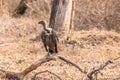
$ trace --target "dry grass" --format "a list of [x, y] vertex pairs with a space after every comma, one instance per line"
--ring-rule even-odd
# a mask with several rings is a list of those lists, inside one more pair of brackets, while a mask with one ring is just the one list
[[[119, 20], [120, 16], [120, 1], [118, 0], [75, 0], [76, 2], [75, 10], [74, 27], [75, 25], [74, 29], [77, 30], [86, 30], [96, 28], [101, 29], [114, 30], [118, 32], [120, 31], [120, 18]], [[49, 20], [51, 9], [51, 4], [52, 0], [38, 0], [31, 2], [28, 0], [27, 7], [28, 5], [28, 8], [24, 16], [31, 18], [39, 18]], [[15, 10], [15, 8], [19, 3], [20, 0], [0, 0], [1, 4], [0, 5], [0, 16], [10, 16], [12, 15], [14, 10]]]
[[[0, 24], [2, 31], [1, 29], [0, 34], [2, 34], [2, 36], [0, 36], [0, 69], [19, 72], [19, 71], [23, 70], [31, 64], [32, 62], [37, 60], [44, 56], [46, 53], [44, 48], [41, 42], [30, 42], [30, 41], [31, 38], [35, 38], [35, 36], [39, 35], [42, 29], [37, 23], [38, 20], [34, 20], [25, 18], [18, 19], [8, 18], [1, 18], [0, 21], [1, 24]], [[118, 33], [111, 31], [101, 31], [97, 29], [93, 29], [95, 30], [83, 31], [76, 31], [71, 34], [71, 40], [75, 40], [77, 43], [77, 44], [73, 49], [72, 45], [70, 45], [67, 47], [64, 43], [63, 45], [61, 40], [63, 40], [66, 38], [61, 39], [58, 48], [59, 46], [59, 54], [64, 55], [66, 58], [71, 60], [80, 66], [84, 69], [85, 68], [87, 69], [92, 66], [97, 66], [104, 62], [108, 59], [111, 59], [115, 57], [119, 56], [120, 48], [120, 36]], [[65, 63], [58, 61], [53, 61], [55, 62], [51, 62], [44, 64], [40, 67], [26, 76], [26, 79], [24, 80], [29, 80], [34, 74], [35, 73], [40, 71], [49, 70], [55, 73], [65, 80], [80, 80], [82, 75], [79, 71], [70, 65], [68, 65]], [[120, 66], [120, 62], [119, 60], [114, 64], [110, 65], [101, 72], [105, 75], [104, 76], [100, 76], [99, 74], [99, 78], [111, 78], [116, 77], [120, 75], [120, 69], [119, 71]], [[44, 73], [38, 76], [38, 77], [42, 79], [49, 79], [56, 80], [56, 78], [51, 75], [48, 74], [48, 73]], [[6, 21], [6, 24], [3, 22]], [[14, 26], [13, 24], [14, 21]], [[98, 43], [99, 41], [99, 45]]]
[[[26, 12], [25, 11], [24, 17], [35, 18], [41, 18], [48, 19], [50, 14], [51, 2], [50, 0], [46, 1], [48, 0], [41, 1], [43, 0], [35, 0], [34, 2], [34, 0], [31, 2], [30, 0], [26, 0], [29, 2], [25, 4], [29, 7], [28, 8]], [[0, 4], [1, 2], [0, 7], [0, 16], [9, 17], [7, 16], [11, 17], [13, 15], [14, 11], [19, 4], [20, 0], [0, 0]]]
[[119, 25], [120, 21], [119, 19], [120, 17], [120, 5], [119, 7], [120, 1], [118, 0], [76, 0], [77, 2], [76, 1], [75, 15], [74, 24], [75, 22], [74, 27], [75, 25], [75, 30], [82, 30], [80, 29], [86, 30], [95, 28], [104, 29], [110, 30], [114, 30], [119, 32], [120, 30], [120, 23]]
[[[102, 28], [106, 28], [114, 30], [119, 30], [119, 7], [119, 0], [111, 0], [107, 3], [107, 0], [75, 0], [77, 1], [75, 21], [75, 29], [83, 29], [80, 31], [76, 31], [71, 34], [66, 36], [70, 36], [70, 39], [77, 42], [76, 46], [73, 49], [73, 45], [69, 45], [67, 46], [61, 42], [65, 41], [66, 35], [61, 38], [63, 39], [60, 39], [59, 48], [59, 54], [64, 55], [66, 58], [71, 60], [80, 66], [86, 69], [90, 68], [92, 66], [97, 66], [99, 65], [108, 59], [111, 59], [115, 57], [120, 56], [120, 34], [117, 33], [113, 31], [108, 31], [104, 30], [92, 29], [96, 27], [101, 29]], [[33, 12], [30, 8], [28, 12], [31, 11], [31, 14], [27, 13], [23, 16], [25, 17], [18, 18], [16, 19], [10, 17], [14, 9], [14, 5], [12, 5], [13, 1], [16, 5], [18, 3], [17, 0], [11, 1], [13, 0], [0, 0], [1, 1], [6, 1], [4, 5], [0, 7], [0, 69], [19, 72], [19, 71], [23, 70], [31, 64], [32, 62], [37, 60], [44, 56], [46, 53], [41, 41], [37, 42], [30, 42], [30, 39], [32, 39], [39, 35], [42, 29], [37, 23], [39, 19], [31, 19], [34, 17], [34, 10], [38, 12], [37, 17], [40, 19], [45, 19], [48, 21], [49, 17], [48, 12], [46, 12], [49, 7], [45, 8], [47, 6], [45, 6], [40, 9], [35, 5], [45, 4], [46, 5], [47, 3], [40, 3], [29, 4], [34, 8]], [[46, 63], [34, 71], [27, 75], [25, 80], [30, 80], [31, 77], [36, 73], [40, 71], [49, 70], [59, 75], [62, 79], [67, 80], [80, 80], [83, 75], [76, 69], [70, 65], [68, 65], [65, 63], [59, 61], [55, 61], [55, 62]], [[120, 62], [119, 60], [114, 64], [112, 64], [107, 67], [102, 71], [103, 75], [103, 76], [99, 75], [99, 77], [103, 80], [107, 80], [102, 78], [111, 78], [112, 78], [120, 76]], [[38, 76], [38, 77], [43, 79], [47, 78], [48, 79], [57, 80], [56, 78], [46, 73], [44, 74]], [[107, 18], [108, 22], [106, 24], [104, 20], [103, 20], [106, 16], [108, 16]], [[105, 12], [106, 4], [108, 4], [106, 8], [110, 10], [106, 12]], [[85, 31], [83, 30], [88, 28], [91, 30]], [[109, 24], [111, 26], [108, 28]], [[39, 1], [43, 1], [41, 0], [36, 0]], [[28, 17], [30, 18], [26, 17], [25, 16], [30, 16]], [[45, 2], [48, 0], [44, 0]]]

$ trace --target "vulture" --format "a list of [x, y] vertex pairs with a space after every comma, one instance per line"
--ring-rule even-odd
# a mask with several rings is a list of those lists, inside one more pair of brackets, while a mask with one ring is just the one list
[[42, 42], [45, 48], [45, 49], [48, 53], [48, 55], [55, 53], [58, 53], [57, 44], [59, 40], [58, 41], [58, 37], [56, 33], [52, 28], [48, 27], [47, 26], [47, 22], [44, 20], [42, 20], [37, 23], [40, 24], [43, 26], [43, 30], [41, 34], [41, 36]]

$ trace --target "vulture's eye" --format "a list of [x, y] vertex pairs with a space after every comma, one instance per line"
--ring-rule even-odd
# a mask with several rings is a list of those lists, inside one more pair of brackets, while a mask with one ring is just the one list
[[48, 33], [51, 31], [46, 31]]

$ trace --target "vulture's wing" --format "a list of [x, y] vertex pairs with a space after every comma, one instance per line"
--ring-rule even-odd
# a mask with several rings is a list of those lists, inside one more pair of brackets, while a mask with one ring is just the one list
[[53, 31], [53, 35], [54, 39], [55, 42], [59, 42], [59, 39], [56, 33]]
[[41, 36], [41, 37], [43, 44], [46, 40], [46, 36], [45, 31], [42, 31]]
[[46, 50], [47, 51], [48, 51], [46, 43], [46, 35], [45, 31], [42, 31], [41, 36], [42, 41]]

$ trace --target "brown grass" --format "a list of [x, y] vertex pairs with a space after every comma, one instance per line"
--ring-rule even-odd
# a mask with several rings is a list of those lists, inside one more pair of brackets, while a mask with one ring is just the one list
[[[27, 11], [25, 12], [24, 16], [31, 18], [41, 18], [45, 19], [49, 18], [51, 5], [51, 1], [47, 0], [49, 1], [43, 0], [45, 1], [37, 0], [33, 1], [35, 0], [32, 1], [34, 2], [30, 2], [30, 0], [28, 0], [28, 2], [26, 4], [28, 7]], [[14, 11], [19, 4], [20, 0], [0, 0], [0, 4], [1, 2], [0, 7], [0, 16], [2, 16], [9, 17], [7, 16], [11, 17], [13, 15]]]
[[[35, 38], [40, 33], [42, 29], [41, 26], [37, 25], [37, 21], [39, 20], [35, 20], [24, 18], [19, 19], [7, 18], [2, 18], [4, 19], [0, 19], [1, 23], [0, 25], [2, 30], [0, 33], [3, 36], [0, 36], [0, 69], [19, 72], [19, 71], [23, 70], [31, 64], [32, 62], [37, 60], [44, 56], [46, 53], [41, 41], [37, 42], [30, 42], [31, 37], [32, 38]], [[64, 55], [66, 58], [71, 60], [83, 68], [89, 69], [89, 67], [93, 66], [97, 66], [104, 62], [108, 59], [111, 59], [116, 57], [119, 56], [120, 48], [120, 36], [118, 33], [111, 31], [101, 31], [97, 29], [93, 29], [95, 30], [83, 31], [76, 31], [74, 32], [70, 35], [71, 41], [74, 40], [78, 43], [76, 45], [73, 49], [72, 45], [69, 45], [68, 47], [63, 44], [62, 43], [65, 38], [61, 39], [58, 47], [59, 49], [59, 54]], [[29, 80], [34, 74], [40, 71], [48, 70], [55, 73], [61, 77], [63, 79], [68, 80], [66, 79], [72, 80], [81, 79], [82, 74], [76, 69], [73, 67], [62, 62], [56, 61], [54, 62], [52, 62], [44, 64], [40, 67], [34, 71], [29, 74], [28, 75], [25, 80]], [[119, 68], [120, 68], [119, 63], [120, 65], [119, 60], [114, 64], [110, 65], [101, 72], [105, 75], [104, 76], [100, 76], [99, 74], [99, 78], [113, 78], [113, 76], [116, 77], [120, 75], [119, 71], [120, 72]], [[54, 80], [53, 79], [55, 78], [53, 76], [46, 73], [44, 73], [38, 76], [38, 77], [43, 79], [45, 78]], [[6, 21], [6, 24], [2, 22]], [[13, 24], [13, 21], [15, 26], [11, 25]], [[99, 41], [99, 45], [98, 43]]]
[[76, 0], [77, 2], [76, 1], [75, 15], [74, 24], [75, 22], [74, 27], [75, 25], [75, 30], [82, 30], [80, 29], [86, 30], [96, 28], [101, 29], [114, 30], [119, 32], [120, 30], [120, 23], [119, 25], [120, 19], [119, 21], [120, 15], [120, 10], [119, 10], [120, 8], [119, 3], [120, 5], [119, 1], [120, 2], [119, 0]]
[[[120, 11], [120, 1], [118, 0], [75, 0], [75, 12], [74, 25], [74, 29], [77, 30], [87, 30], [95, 28], [102, 29], [110, 30], [114, 30], [118, 32], [120, 31], [120, 22], [119, 17], [120, 19], [120, 13], [119, 15]], [[31, 2], [28, 0], [27, 7], [28, 5], [28, 8], [24, 16], [25, 18], [25, 16], [31, 18], [36, 18], [49, 20], [51, 9], [51, 4], [52, 0], [47, 0], [41, 1], [43, 0], [38, 0]], [[19, 3], [20, 0], [0, 0], [1, 4], [0, 5], [0, 16], [10, 16], [14, 13], [13, 12]]]
[[[79, 29], [82, 31], [76, 31], [72, 32], [72, 34], [65, 35], [64, 34], [60, 40], [59, 47], [58, 45], [59, 50], [59, 54], [63, 54], [66, 58], [71, 60], [80, 66], [86, 69], [90, 68], [92, 66], [97, 66], [99, 65], [108, 59], [111, 59], [116, 57], [120, 55], [120, 34], [116, 33], [114, 30], [120, 30], [119, 27], [119, 0], [109, 0], [111, 1], [103, 0], [77, 0], [75, 12], [76, 10], [75, 21], [75, 29]], [[3, 3], [0, 7], [0, 69], [19, 72], [19, 71], [23, 70], [31, 64], [32, 62], [37, 60], [44, 56], [46, 53], [41, 41], [37, 42], [31, 42], [30, 39], [32, 39], [39, 35], [42, 29], [40, 25], [36, 24], [39, 20], [37, 19], [44, 19], [49, 20], [49, 13], [51, 12], [47, 12], [47, 8], [51, 8], [46, 6], [46, 0], [42, 3], [38, 3], [34, 2], [34, 5], [30, 4], [34, 9], [37, 13], [37, 18], [35, 18], [34, 12], [29, 9], [28, 12], [31, 11], [32, 14], [26, 13], [23, 17], [19, 18], [11, 18], [11, 15], [14, 10], [14, 6], [18, 4], [17, 0], [3, 0], [4, 5]], [[55, 62], [46, 63], [34, 71], [29, 74], [28, 75], [25, 80], [29, 80], [34, 74], [35, 73], [46, 70], [50, 70], [50, 71], [55, 73], [65, 80], [80, 80], [82, 75], [78, 70], [71, 66], [59, 61], [55, 61]], [[99, 78], [106, 80], [102, 78], [111, 78], [120, 76], [120, 62], [119, 60], [114, 64], [112, 64], [105, 68], [102, 72], [104, 74], [103, 76], [99, 75]], [[66, 36], [69, 36], [72, 42], [72, 40], [77, 42], [75, 47], [73, 48], [71, 44], [67, 46], [66, 45], [62, 43], [66, 38]], [[53, 80], [53, 76], [46, 73], [41, 75], [37, 77], [44, 79], [44, 78], [51, 79]], [[39, 7], [43, 9], [39, 9], [36, 5], [40, 5], [41, 4], [45, 4], [45, 5], [44, 7]], [[104, 30], [105, 28], [112, 29], [112, 31], [108, 31]], [[103, 19], [107, 16], [107, 22]], [[40, 1], [42, 0], [38, 0], [36, 1]], [[107, 6], [106, 8], [106, 4], [108, 4]], [[98, 28], [100, 29], [96, 29], [96, 27]], [[107, 8], [107, 13], [106, 11]]]

